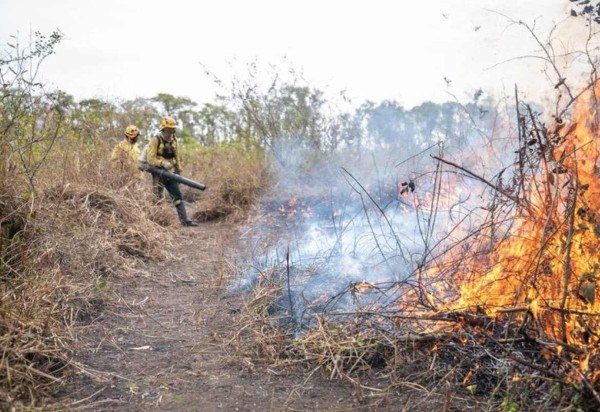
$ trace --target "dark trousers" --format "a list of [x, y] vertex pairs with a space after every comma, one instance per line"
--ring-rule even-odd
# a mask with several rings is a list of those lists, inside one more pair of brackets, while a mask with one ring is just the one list
[[182, 203], [182, 195], [179, 186], [178, 182], [158, 175], [153, 175], [153, 190], [156, 202], [162, 201], [163, 196], [163, 192], [165, 188], [170, 196], [172, 200], [174, 205], [176, 206]]

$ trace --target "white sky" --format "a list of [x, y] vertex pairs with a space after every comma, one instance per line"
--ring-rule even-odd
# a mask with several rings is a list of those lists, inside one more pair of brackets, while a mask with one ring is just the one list
[[[354, 101], [395, 99], [409, 108], [426, 100], [443, 101], [451, 99], [448, 90], [461, 99], [471, 95], [479, 87], [500, 94], [504, 87], [510, 95], [516, 82], [531, 98], [544, 88], [537, 80], [543, 79], [538, 61], [529, 59], [514, 61], [489, 68], [508, 59], [529, 54], [538, 48], [522, 27], [509, 25], [506, 19], [491, 10], [537, 25], [541, 37], [546, 37], [551, 26], [568, 16], [568, 0], [445, 0], [413, 1], [238, 0], [188, 1], [178, 0], [0, 0], [0, 42], [7, 43], [9, 35], [18, 33], [24, 43], [32, 30], [48, 34], [54, 29], [60, 29], [66, 37], [44, 67], [42, 80], [80, 98], [118, 98], [151, 97], [160, 92], [189, 97], [199, 103], [212, 101], [217, 88], [203, 72], [201, 63], [223, 80], [242, 75], [244, 64], [254, 59], [263, 65], [273, 63], [285, 68], [292, 66], [313, 86], [324, 90], [332, 96], [343, 89]], [[563, 36], [568, 45], [574, 40], [572, 33]], [[448, 89], [443, 77], [453, 80]]]

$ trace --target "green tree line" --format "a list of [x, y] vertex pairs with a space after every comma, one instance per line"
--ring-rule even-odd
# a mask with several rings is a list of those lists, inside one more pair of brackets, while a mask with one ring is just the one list
[[156, 132], [161, 117], [168, 115], [177, 119], [179, 140], [189, 149], [234, 144], [245, 150], [260, 149], [280, 160], [279, 148], [288, 144], [324, 155], [340, 150], [355, 151], [382, 149], [389, 151], [397, 150], [401, 159], [443, 141], [448, 145], [460, 148], [469, 145], [478, 130], [489, 129], [498, 115], [491, 103], [482, 99], [480, 90], [465, 104], [454, 102], [437, 103], [427, 102], [408, 109], [397, 101], [365, 102], [350, 110], [336, 110], [335, 103], [327, 100], [324, 92], [311, 86], [275, 80], [266, 88], [250, 81], [237, 81], [229, 90], [208, 103], [198, 104], [188, 97], [162, 93], [146, 98], [105, 100], [96, 98], [77, 100], [67, 92], [58, 90], [49, 91], [37, 81], [37, 72], [44, 59], [51, 55], [62, 37], [59, 31], [47, 36], [37, 33], [27, 46], [20, 45], [15, 37], [14, 42], [3, 45], [0, 61], [0, 153], [4, 164], [3, 176], [16, 168], [24, 175], [31, 187], [42, 164], [51, 158], [50, 154], [57, 141], [93, 145], [99, 142], [115, 142], [121, 138], [124, 129], [129, 123], [139, 126], [144, 140]]

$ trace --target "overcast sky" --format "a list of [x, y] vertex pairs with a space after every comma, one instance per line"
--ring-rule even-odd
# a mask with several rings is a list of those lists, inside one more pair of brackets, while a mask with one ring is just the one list
[[[261, 65], [274, 64], [283, 69], [293, 67], [313, 86], [325, 90], [331, 97], [343, 89], [354, 101], [396, 99], [409, 108], [426, 100], [441, 101], [450, 100], [449, 91], [462, 100], [481, 87], [498, 95], [504, 87], [510, 93], [516, 83], [532, 97], [543, 88], [538, 60], [520, 59], [502, 64], [506, 60], [530, 54], [539, 48], [522, 27], [512, 25], [498, 13], [536, 25], [539, 35], [545, 38], [553, 24], [566, 19], [569, 9], [567, 0], [431, 0], [427, 1], [223, 0], [204, 1], [162, 0], [0, 0], [0, 42], [7, 43], [9, 34], [17, 34], [24, 43], [32, 30], [48, 33], [57, 28], [64, 33], [65, 39], [44, 66], [43, 80], [79, 98], [117, 98], [151, 97], [160, 92], [189, 97], [200, 103], [212, 101], [217, 90], [211, 79], [203, 73], [202, 64], [226, 82], [234, 76], [243, 76], [245, 63], [255, 60]], [[572, 34], [562, 28], [557, 32], [568, 48], [575, 39]]]

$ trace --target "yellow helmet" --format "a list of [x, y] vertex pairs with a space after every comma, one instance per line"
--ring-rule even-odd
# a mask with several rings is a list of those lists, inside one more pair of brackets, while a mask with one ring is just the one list
[[176, 122], [174, 118], [170, 117], [164, 117], [161, 119], [160, 128], [161, 130], [165, 128], [176, 128]]
[[137, 126], [133, 125], [128, 125], [130, 126], [127, 126], [124, 133], [127, 137], [132, 138], [134, 138], [138, 136], [140, 132]]

